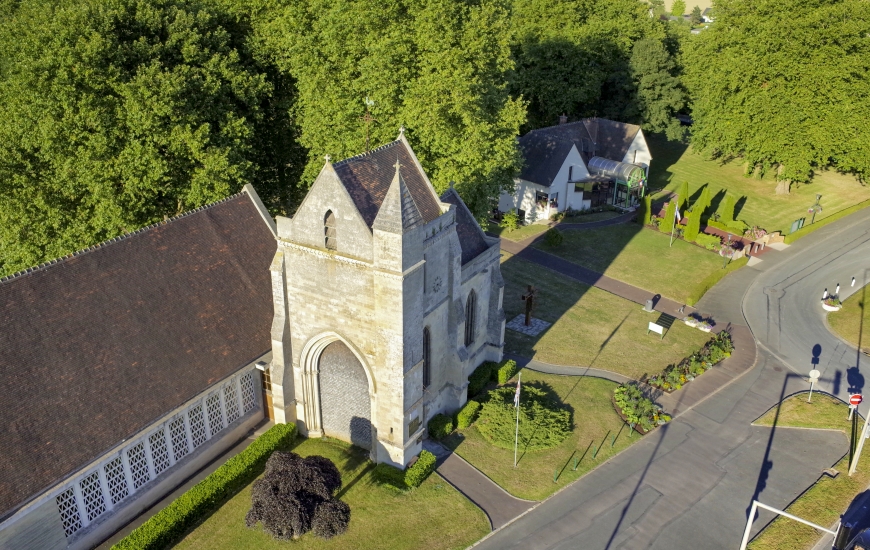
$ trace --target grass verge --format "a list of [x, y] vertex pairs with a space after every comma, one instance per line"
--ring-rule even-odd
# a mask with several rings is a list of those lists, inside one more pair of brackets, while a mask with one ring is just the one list
[[555, 249], [542, 244], [536, 246], [545, 251], [613, 278], [684, 303], [689, 298], [695, 282], [701, 280], [722, 267], [722, 259], [717, 254], [676, 238], [671, 247], [669, 236], [633, 223], [576, 231], [565, 231], [563, 244]]
[[[542, 451], [526, 452], [520, 447], [518, 467], [513, 466], [514, 450], [501, 449], [487, 442], [474, 425], [445, 438], [444, 443], [510, 493], [518, 497], [533, 500], [542, 500], [642, 438], [636, 432], [629, 438], [629, 429], [615, 412], [610, 400], [617, 383], [598, 378], [559, 376], [522, 369], [523, 384], [536, 381], [549, 384], [562, 401], [573, 409], [573, 432], [559, 446]], [[615, 443], [611, 448], [611, 437], [615, 437]], [[577, 458], [577, 470], [572, 469]]]
[[209, 550], [217, 548], [231, 548], [235, 550], [302, 549], [409, 549], [413, 548], [454, 549], [464, 548], [489, 532], [489, 524], [483, 512], [437, 475], [433, 473], [417, 490], [401, 492], [377, 484], [373, 478], [367, 451], [331, 439], [304, 439], [292, 450], [302, 456], [321, 455], [335, 462], [341, 472], [344, 486], [339, 495], [351, 508], [351, 520], [347, 533], [330, 540], [323, 540], [310, 533], [293, 542], [274, 540], [258, 526], [249, 530], [243, 521], [251, 503], [251, 488], [250, 484], [232, 498], [174, 547], [183, 550]]
[[788, 195], [775, 195], [776, 182], [773, 169], [761, 179], [743, 176], [744, 167], [740, 159], [723, 164], [718, 161], [706, 160], [683, 143], [667, 141], [661, 134], [646, 134], [653, 159], [650, 169], [650, 188], [655, 189], [664, 188], [666, 192], [678, 192], [683, 181], [688, 181], [691, 196], [696, 197], [702, 185], [709, 184], [714, 200], [711, 208], [716, 209], [722, 196], [714, 196], [725, 188], [738, 198], [745, 197], [745, 201], [738, 202], [737, 218], [745, 221], [750, 225], [757, 225], [771, 232], [779, 230], [787, 234], [794, 219], [807, 217], [807, 209], [815, 203], [816, 194], [821, 194], [823, 211], [816, 216], [816, 224], [858, 203], [870, 200], [870, 186], [861, 186], [854, 177], [832, 171], [820, 171], [815, 174], [811, 183], [793, 187]]
[[514, 230], [507, 230], [493, 223], [489, 223], [487, 229], [487, 233], [516, 242], [542, 234], [550, 227], [546, 224], [533, 224], [521, 226]]
[[646, 334], [649, 321], [658, 321], [659, 313], [644, 313], [641, 306], [600, 289], [588, 286], [532, 263], [503, 252], [501, 269], [505, 282], [503, 306], [508, 320], [524, 312], [523, 295], [528, 284], [534, 284], [538, 291], [538, 299], [533, 315], [553, 325], [535, 338], [507, 329], [505, 333], [506, 351], [553, 364], [587, 366], [613, 371], [636, 379], [645, 374], [658, 373], [669, 364], [674, 363], [700, 348], [710, 335], [676, 321], [661, 340], [657, 334]]
[[843, 307], [838, 311], [829, 313], [827, 319], [830, 326], [837, 335], [859, 348], [865, 353], [870, 355], [870, 285], [866, 285], [861, 291], [855, 293], [843, 302]]
[[[787, 512], [822, 526], [832, 525], [846, 509], [852, 500], [870, 484], [870, 453], [863, 453], [856, 472], [852, 477], [848, 476], [848, 455], [841, 460], [833, 467], [841, 473], [835, 478], [823, 476], [786, 508]], [[778, 427], [797, 427], [847, 430], [850, 424], [847, 420], [847, 405], [824, 394], [813, 394], [813, 404], [806, 403], [807, 394], [803, 393], [783, 401], [777, 423]], [[749, 543], [750, 550], [776, 550], [784, 548], [810, 549], [818, 542], [820, 534], [813, 528], [783, 517], [777, 517]], [[773, 409], [757, 420], [756, 424], [771, 425], [777, 409]]]

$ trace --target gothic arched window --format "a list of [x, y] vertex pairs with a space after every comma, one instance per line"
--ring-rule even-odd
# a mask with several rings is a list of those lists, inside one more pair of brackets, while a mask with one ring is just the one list
[[423, 331], [423, 386], [425, 390], [431, 383], [431, 339], [429, 327], [425, 327]]
[[468, 347], [475, 341], [475, 324], [476, 302], [476, 293], [472, 290], [469, 294], [466, 302], [465, 321], [465, 346]]
[[334, 213], [329, 209], [324, 216], [324, 229], [325, 247], [334, 251], [337, 247], [336, 222]]

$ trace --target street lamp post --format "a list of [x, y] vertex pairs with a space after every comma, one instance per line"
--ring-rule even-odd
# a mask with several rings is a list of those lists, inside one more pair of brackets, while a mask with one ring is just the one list
[[731, 236], [729, 233], [725, 251], [723, 249], [723, 269], [725, 269], [729, 258], [733, 256], [733, 250], [730, 245], [731, 241]]

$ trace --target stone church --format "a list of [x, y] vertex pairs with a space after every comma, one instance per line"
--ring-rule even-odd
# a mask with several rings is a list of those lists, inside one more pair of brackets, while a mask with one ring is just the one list
[[271, 404], [276, 421], [297, 422], [302, 434], [340, 438], [370, 450], [373, 461], [404, 465], [419, 452], [426, 423], [436, 412], [452, 412], [466, 402], [467, 376], [483, 361], [500, 361], [504, 342], [503, 283], [499, 266], [499, 239], [486, 236], [452, 186], [439, 198], [402, 131], [396, 140], [367, 153], [334, 163], [328, 159], [293, 218], [277, 218], [277, 250], [271, 268], [275, 313], [271, 329], [272, 358], [268, 374], [271, 382]]

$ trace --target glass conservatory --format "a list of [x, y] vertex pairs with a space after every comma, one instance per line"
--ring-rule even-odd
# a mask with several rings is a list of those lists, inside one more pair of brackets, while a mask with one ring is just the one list
[[592, 157], [588, 164], [590, 174], [613, 180], [615, 184], [612, 189], [612, 204], [622, 208], [636, 207], [645, 193], [646, 185], [646, 173], [643, 167], [633, 164], [610, 160], [602, 157]]

